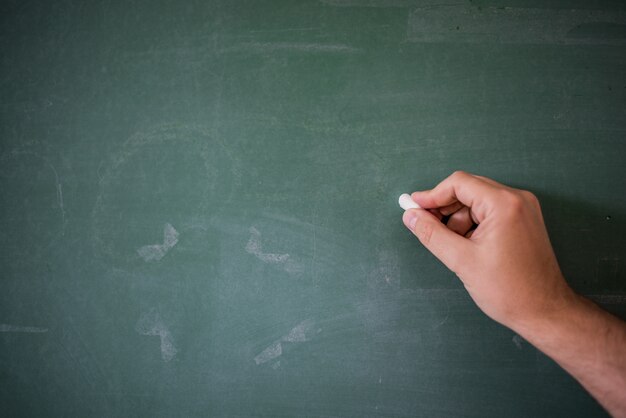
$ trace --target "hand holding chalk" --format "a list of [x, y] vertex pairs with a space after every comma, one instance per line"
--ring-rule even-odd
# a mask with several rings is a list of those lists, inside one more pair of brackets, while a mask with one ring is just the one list
[[[530, 193], [502, 185], [493, 181], [462, 172], [456, 172], [432, 189], [413, 193], [429, 210], [406, 210], [403, 216], [403, 223], [425, 246], [463, 281], [475, 302], [488, 316], [513, 329], [531, 324], [546, 315], [562, 308], [564, 302], [573, 299], [573, 292], [564, 280], [550, 244], [537, 198]], [[405, 210], [418, 207], [408, 194], [403, 194], [398, 201]], [[448, 223], [443, 223], [438, 215], [448, 216]]]
[[405, 210], [412, 209], [419, 209], [420, 207], [411, 197], [408, 193], [403, 193], [399, 198], [398, 202], [401, 208]]
[[[491, 318], [508, 327], [556, 361], [578, 380], [614, 416], [626, 416], [626, 323], [576, 294], [564, 280], [549, 240], [538, 200], [532, 193], [508, 187], [486, 178], [463, 172], [456, 172], [432, 189], [413, 193], [428, 210], [406, 210], [402, 216], [404, 224], [419, 240], [429, 250], [457, 275], [478, 307]], [[404, 210], [418, 207], [408, 194], [403, 194], [398, 201]], [[440, 221], [445, 215], [447, 223]]]

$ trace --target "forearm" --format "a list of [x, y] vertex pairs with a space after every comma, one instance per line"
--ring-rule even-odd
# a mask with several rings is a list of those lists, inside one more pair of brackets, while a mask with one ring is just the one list
[[590, 301], [580, 296], [575, 296], [567, 307], [546, 317], [521, 324], [515, 329], [520, 335], [558, 363], [582, 384], [613, 416], [626, 417], [626, 323], [601, 309]]

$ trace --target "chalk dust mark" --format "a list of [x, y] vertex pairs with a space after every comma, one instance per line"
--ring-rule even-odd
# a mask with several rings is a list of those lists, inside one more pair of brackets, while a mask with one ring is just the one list
[[151, 336], [158, 336], [160, 339], [160, 350], [163, 361], [168, 362], [172, 360], [176, 355], [178, 351], [175, 345], [171, 334], [169, 330], [165, 325], [156, 309], [152, 309], [147, 313], [141, 316], [136, 325], [135, 329], [140, 335]]
[[321, 201], [318, 194], [313, 207], [312, 218], [312, 223], [311, 221], [312, 229], [312, 254], [310, 267], [312, 275], [313, 281], [317, 283], [318, 275], [318, 271], [316, 262], [317, 260], [317, 218], [319, 202]]
[[48, 158], [43, 156], [38, 153], [29, 151], [22, 151], [14, 150], [9, 154], [13, 158], [24, 155], [32, 156], [39, 159], [44, 162], [44, 164], [48, 166], [53, 173], [54, 177], [55, 186], [57, 199], [57, 205], [59, 208], [61, 216], [61, 235], [64, 236], [67, 222], [62, 189], [62, 184], [59, 177], [58, 172], [55, 167]]
[[433, 327], [433, 329], [437, 329], [444, 325], [449, 319], [450, 315], [450, 303], [447, 298], [445, 299], [444, 299], [446, 303], [446, 314], [443, 320], [442, 320]]
[[[314, 334], [321, 332], [321, 329], [315, 330], [315, 321], [308, 319], [301, 322], [280, 338], [272, 343], [254, 358], [255, 363], [259, 365], [267, 362], [281, 356], [283, 353], [283, 343], [300, 343], [312, 340]], [[277, 368], [277, 366], [272, 368]]]
[[46, 159], [43, 157], [39, 157], [43, 159], [53, 172], [55, 177], [55, 184], [57, 195], [57, 204], [61, 212], [62, 229], [61, 233], [64, 237], [65, 233], [66, 221], [66, 214], [64, 206], [62, 187], [56, 168]]
[[103, 159], [99, 164], [97, 170], [96, 169], [96, 174], [98, 178], [98, 182], [101, 183], [102, 183], [103, 179], [103, 174], [102, 176], [101, 171], [104, 161]]
[[524, 341], [524, 340], [521, 336], [517, 335], [512, 336], [512, 340], [516, 347], [520, 350], [522, 349], [522, 344]]
[[264, 33], [276, 33], [293, 32], [314, 31], [318, 31], [322, 28], [318, 27], [304, 27], [302, 28], [291, 28], [279, 29], [257, 30], [251, 30], [247, 32], [251, 34]]
[[310, 320], [305, 320], [298, 324], [298, 325], [291, 329], [289, 333], [282, 337], [282, 340], [288, 342], [304, 342], [308, 341], [311, 337], [310, 333], [313, 329], [315, 325], [314, 321]]
[[179, 234], [171, 224], [167, 223], [164, 227], [164, 233], [163, 244], [146, 245], [137, 250], [138, 254], [147, 262], [158, 261], [164, 257], [170, 249], [177, 245]]
[[281, 341], [276, 341], [269, 346], [255, 357], [254, 360], [257, 365], [264, 363], [282, 355], [282, 345]]
[[262, 261], [266, 263], [279, 264], [285, 263], [289, 259], [290, 255], [288, 254], [268, 253], [262, 252], [261, 235], [259, 230], [254, 227], [250, 227], [249, 231], [251, 235], [247, 243], [245, 248], [247, 252], [255, 256]]
[[364, 51], [359, 48], [355, 48], [345, 44], [331, 44], [309, 43], [287, 42], [245, 42], [240, 45], [239, 48], [235, 47], [230, 49], [248, 49], [258, 51], [263, 51], [267, 52], [274, 51], [296, 51], [312, 53], [358, 53]]
[[381, 286], [387, 286], [398, 287], [399, 285], [397, 278], [399, 274], [399, 261], [397, 253], [384, 249], [377, 252], [378, 260], [377, 266], [369, 272], [369, 285], [373, 288], [378, 288]]
[[[212, 128], [218, 124], [219, 120], [206, 125], [176, 123], [162, 124], [137, 132], [127, 139], [118, 150], [104, 160], [100, 171], [97, 194], [90, 217], [91, 229], [91, 244], [96, 257], [117, 265], [137, 262], [137, 249], [145, 243], [161, 244], [160, 238], [129, 247], [129, 238], [136, 230], [137, 211], [118, 211], [119, 204], [130, 199], [141, 211], [153, 209], [153, 199], [144, 199], [144, 181], [138, 180], [129, 182], [128, 178], [137, 179], [134, 175], [139, 163], [142, 167], [141, 174], [148, 176], [151, 180], [171, 171], [182, 170], [180, 175], [191, 175], [202, 180], [187, 199], [178, 199], [180, 188], [171, 178], [164, 179], [160, 186], [160, 195], [173, 199], [166, 212], [178, 213], [183, 217], [217, 211], [232, 199], [243, 176], [238, 153], [231, 150], [238, 144], [213, 137], [220, 132]], [[188, 162], [183, 168], [177, 163], [179, 157]], [[112, 212], [120, 221], [111, 224]], [[124, 194], [129, 190], [133, 193], [130, 197]], [[171, 222], [172, 218], [167, 218], [163, 221]], [[184, 235], [177, 223], [176, 228]], [[156, 256], [161, 255], [157, 249]]]
[[304, 272], [304, 266], [298, 261], [286, 253], [269, 253], [263, 252], [261, 240], [261, 233], [256, 227], [249, 227], [250, 236], [251, 235], [246, 245], [245, 250], [265, 263], [281, 266], [284, 271], [291, 274], [296, 274]]
[[337, 7], [351, 7], [374, 8], [408, 8], [415, 3], [411, 0], [320, 0], [321, 3]]
[[15, 333], [48, 333], [48, 328], [35, 327], [31, 326], [19, 326], [7, 324], [0, 324], [0, 332]]

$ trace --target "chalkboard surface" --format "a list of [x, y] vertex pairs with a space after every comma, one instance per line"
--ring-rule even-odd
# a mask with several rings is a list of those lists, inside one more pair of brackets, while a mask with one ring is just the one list
[[626, 7], [622, 1], [415, 1], [411, 0], [235, 1], [119, 1], [87, 2], [3, 1], [0, 9], [0, 410], [2, 416], [370, 416], [575, 417], [604, 416], [602, 409], [570, 376], [517, 335], [488, 319], [475, 306], [460, 283], [403, 228], [397, 198], [403, 192], [431, 187], [454, 170], [463, 168], [536, 193], [541, 199], [552, 241], [567, 279], [578, 290], [619, 315], [626, 316]]

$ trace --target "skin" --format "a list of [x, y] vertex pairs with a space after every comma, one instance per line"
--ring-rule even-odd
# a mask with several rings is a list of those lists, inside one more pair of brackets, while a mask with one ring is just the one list
[[[626, 417], [626, 323], [574, 292], [565, 281], [551, 246], [537, 198], [530, 192], [511, 188], [487, 178], [463, 172], [455, 172], [431, 190], [416, 192], [411, 197], [424, 209], [411, 209], [404, 212], [403, 221], [425, 247], [457, 275], [479, 308], [492, 319], [513, 330], [557, 362], [584, 386], [610, 414], [616, 417]], [[440, 221], [448, 216], [446, 225]]]

